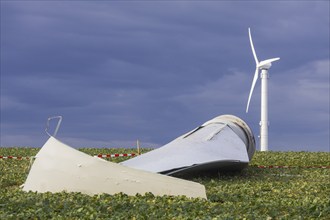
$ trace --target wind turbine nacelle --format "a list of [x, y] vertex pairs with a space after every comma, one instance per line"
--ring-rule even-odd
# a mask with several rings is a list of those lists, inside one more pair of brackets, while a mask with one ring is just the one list
[[281, 58], [270, 58], [272, 59], [268, 59], [260, 62], [257, 66], [258, 68], [262, 70], [262, 69], [266, 69], [267, 70], [272, 66], [272, 62], [279, 60]]
[[266, 69], [264, 70], [268, 70], [272, 65], [271, 63], [267, 63], [261, 66], [259, 66], [260, 71], [261, 70]]

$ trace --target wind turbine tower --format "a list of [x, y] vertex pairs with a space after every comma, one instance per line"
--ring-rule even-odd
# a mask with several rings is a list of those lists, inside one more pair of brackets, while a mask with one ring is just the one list
[[273, 58], [265, 60], [259, 62], [255, 51], [251, 35], [251, 31], [249, 27], [248, 32], [249, 30], [249, 38], [252, 51], [256, 64], [256, 68], [250, 91], [248, 100], [247, 104], [246, 113], [248, 113], [249, 106], [251, 99], [252, 94], [257, 81], [258, 77], [259, 70], [261, 70], [260, 76], [261, 80], [261, 110], [260, 131], [260, 150], [263, 151], [268, 151], [268, 128], [269, 124], [268, 117], [268, 77], [269, 79], [268, 71], [271, 66], [272, 66], [272, 62], [279, 60], [281, 58]]

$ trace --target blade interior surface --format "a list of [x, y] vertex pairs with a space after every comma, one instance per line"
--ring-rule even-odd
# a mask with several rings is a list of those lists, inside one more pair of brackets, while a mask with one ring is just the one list
[[255, 71], [255, 72], [251, 88], [249, 95], [247, 106], [246, 110], [246, 114], [248, 111], [250, 102], [254, 88], [256, 84], [256, 82], [258, 78], [258, 66]]
[[250, 28], [247, 30], [249, 31], [249, 35], [250, 43], [253, 54], [256, 64], [257, 66], [259, 62], [255, 51], [252, 39], [251, 32]]

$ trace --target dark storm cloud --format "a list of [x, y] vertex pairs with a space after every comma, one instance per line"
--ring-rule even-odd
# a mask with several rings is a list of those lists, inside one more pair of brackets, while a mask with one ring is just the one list
[[155, 2], [146, 1], [130, 2], [52, 1], [48, 2], [34, 1], [1, 1], [1, 146], [24, 145], [41, 146], [45, 137], [43, 131], [46, 118], [52, 115], [63, 115], [64, 119], [59, 135], [63, 140], [78, 146], [92, 146], [131, 145], [138, 137], [147, 145], [158, 146], [220, 114], [235, 114], [247, 121], [258, 136], [260, 87], [256, 86], [249, 114], [244, 112], [255, 66], [248, 39], [247, 28], [251, 27], [257, 53], [260, 60], [280, 56], [281, 60], [275, 63], [271, 70], [270, 93], [270, 133], [272, 150], [327, 150], [329, 146], [329, 129], [326, 125], [329, 121], [329, 94], [329, 85], [324, 84], [329, 78], [329, 8], [329, 2], [261, 2], [257, 1], [241, 2], [190, 2], [186, 1], [170, 2], [165, 1]]

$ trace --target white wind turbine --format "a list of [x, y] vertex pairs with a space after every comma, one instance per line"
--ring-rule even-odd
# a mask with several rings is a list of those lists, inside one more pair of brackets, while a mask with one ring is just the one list
[[261, 81], [261, 111], [260, 132], [260, 147], [261, 151], [267, 151], [268, 149], [268, 128], [269, 124], [268, 117], [268, 88], [267, 81], [269, 77], [268, 74], [268, 70], [271, 66], [271, 63], [280, 59], [281, 58], [275, 58], [269, 59], [262, 61], [259, 62], [255, 51], [251, 35], [250, 27], [248, 30], [249, 32], [249, 36], [251, 47], [256, 64], [256, 68], [248, 100], [247, 104], [246, 113], [248, 112], [250, 102], [252, 94], [258, 78], [258, 74], [259, 68], [261, 71], [260, 75]]

